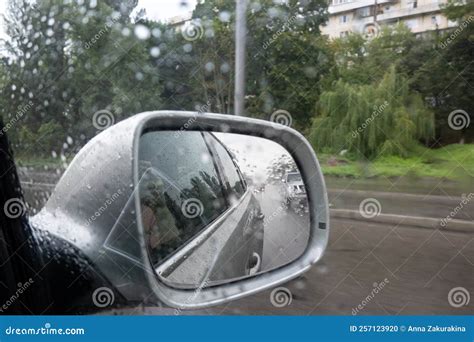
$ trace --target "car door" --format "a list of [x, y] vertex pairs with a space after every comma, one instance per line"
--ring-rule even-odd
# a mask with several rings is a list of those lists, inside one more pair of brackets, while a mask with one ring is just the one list
[[[142, 219], [148, 241], [149, 254], [160, 275], [174, 283], [200, 283], [205, 273], [207, 281], [216, 281], [240, 277], [249, 274], [249, 261], [255, 248], [248, 243], [254, 230], [247, 228], [253, 225], [256, 208], [254, 200], [247, 193], [246, 185], [226, 149], [207, 133], [189, 132], [177, 139], [173, 139], [172, 132], [151, 133], [142, 134], [140, 154], [141, 175], [140, 188]], [[213, 236], [217, 236], [226, 230], [227, 237], [225, 244], [211, 245], [208, 240], [199, 238], [208, 230], [212, 230], [215, 223], [229, 211], [233, 212], [225, 218]], [[202, 262], [189, 266], [189, 260], [193, 260], [193, 255], [216, 255], [212, 263]]]
[[[236, 162], [227, 148], [215, 135], [208, 133], [206, 137], [216, 157], [223, 180], [225, 190], [231, 204], [234, 204], [241, 207], [242, 214], [237, 228], [232, 237], [239, 243], [229, 243], [226, 247], [227, 257], [229, 265], [234, 264], [234, 268], [239, 270], [238, 274], [243, 275], [253, 274], [257, 272], [261, 264], [263, 249], [263, 238], [264, 234], [263, 217], [258, 201], [249, 189]], [[248, 197], [248, 201], [241, 200], [244, 197]]]

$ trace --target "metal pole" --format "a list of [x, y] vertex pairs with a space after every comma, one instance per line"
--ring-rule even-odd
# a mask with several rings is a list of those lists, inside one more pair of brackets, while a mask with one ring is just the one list
[[376, 0], [374, 0], [374, 24], [377, 24], [377, 15], [378, 1]]
[[234, 115], [244, 115], [245, 105], [244, 107], [245, 87], [245, 71], [246, 27], [246, 14], [247, 0], [236, 0], [235, 48], [235, 78], [234, 101]]

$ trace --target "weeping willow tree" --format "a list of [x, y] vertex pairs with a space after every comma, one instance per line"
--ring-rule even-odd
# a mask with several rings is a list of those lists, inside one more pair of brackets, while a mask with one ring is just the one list
[[393, 155], [406, 156], [413, 147], [421, 141], [427, 142], [434, 137], [434, 117], [432, 112], [426, 108], [420, 95], [409, 90], [407, 79], [396, 73], [395, 69], [391, 68], [379, 83], [368, 85], [352, 85], [341, 81], [337, 82], [333, 90], [322, 93], [318, 104], [321, 115], [313, 120], [310, 136], [310, 140], [315, 148], [321, 151], [329, 151], [334, 152], [346, 150], [360, 156], [372, 159], [380, 155]]

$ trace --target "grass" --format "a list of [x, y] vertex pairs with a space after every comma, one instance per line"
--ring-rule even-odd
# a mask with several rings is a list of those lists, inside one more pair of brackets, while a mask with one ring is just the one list
[[[394, 156], [384, 156], [370, 162], [363, 162], [352, 157], [348, 156], [342, 156], [325, 153], [317, 154], [323, 169], [324, 174], [328, 176], [357, 178], [400, 177], [425, 178], [456, 180], [472, 180], [474, 177], [474, 144], [466, 144], [464, 145], [454, 144], [438, 149], [430, 149], [422, 147], [417, 147], [412, 156], [405, 158]], [[60, 158], [23, 157], [19, 156], [16, 159], [18, 165], [23, 166], [37, 168], [59, 168], [64, 167], [64, 161]], [[66, 163], [70, 162], [72, 158], [69, 158]]]
[[333, 176], [357, 178], [398, 177], [429, 178], [456, 180], [463, 180], [474, 178], [474, 144], [466, 144], [464, 145], [454, 144], [438, 149], [430, 149], [421, 147], [417, 148], [415, 155], [404, 158], [396, 156], [383, 156], [369, 162], [363, 162], [346, 157], [324, 154], [319, 156], [322, 166], [324, 174]]
[[58, 168], [64, 167], [65, 163], [69, 163], [73, 158], [67, 159], [64, 161], [59, 157], [55, 158], [51, 157], [27, 156], [15, 156], [15, 161], [17, 166], [24, 167], [39, 168], [43, 169]]

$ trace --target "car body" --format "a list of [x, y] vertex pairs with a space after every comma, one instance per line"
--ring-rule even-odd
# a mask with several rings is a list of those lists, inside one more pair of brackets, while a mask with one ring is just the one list
[[302, 179], [300, 172], [296, 171], [291, 171], [285, 173], [284, 180], [284, 192], [285, 204], [290, 208], [295, 209], [299, 208], [304, 210], [307, 206], [307, 198], [305, 186]]

